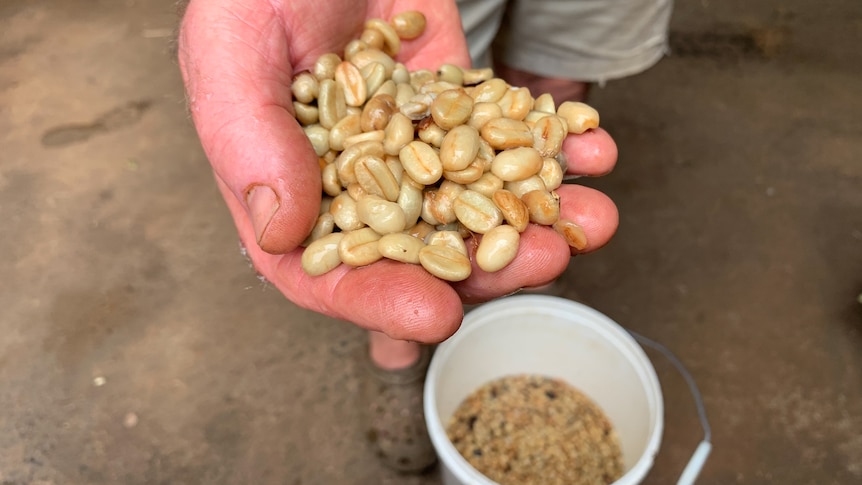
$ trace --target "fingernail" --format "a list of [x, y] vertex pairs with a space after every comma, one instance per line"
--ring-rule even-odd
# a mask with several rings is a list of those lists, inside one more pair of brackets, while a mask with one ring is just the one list
[[248, 193], [246, 201], [250, 212], [251, 219], [255, 232], [256, 241], [260, 244], [270, 222], [279, 207], [279, 201], [277, 195], [270, 187], [263, 185], [259, 185], [252, 188]]

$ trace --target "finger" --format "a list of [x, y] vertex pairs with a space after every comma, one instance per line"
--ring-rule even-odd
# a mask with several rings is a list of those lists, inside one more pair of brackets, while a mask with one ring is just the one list
[[573, 251], [553, 228], [532, 224], [522, 233], [516, 257], [509, 265], [497, 272], [489, 273], [482, 270], [475, 264], [475, 254], [473, 254], [473, 272], [467, 280], [453, 285], [466, 303], [477, 303], [517, 291], [522, 288], [539, 286], [551, 282], [564, 272], [572, 254], [592, 252], [608, 243], [618, 227], [618, 213], [615, 205], [605, 194], [587, 187], [574, 185], [561, 187], [557, 190], [561, 197], [561, 218], [569, 219], [582, 227], [586, 235], [587, 247], [579, 251]]
[[617, 231], [619, 224], [619, 213], [616, 205], [607, 195], [595, 189], [578, 185], [566, 185], [558, 188], [556, 192], [560, 195], [561, 209], [561, 219], [571, 220], [583, 228], [587, 241], [586, 248], [579, 250], [572, 249], [572, 254], [585, 254], [596, 250], [606, 245]]
[[618, 150], [616, 144], [608, 132], [601, 128], [595, 128], [580, 134], [570, 135], [564, 140], [563, 149], [568, 159], [568, 166], [567, 173], [572, 175], [591, 176], [599, 176], [608, 174], [614, 169], [618, 155]]
[[292, 250], [303, 240], [313, 224], [320, 201], [320, 178], [317, 159], [306, 136], [291, 115], [290, 69], [287, 43], [283, 28], [266, 0], [239, 2], [231, 0], [212, 0], [208, 2], [192, 2], [184, 18], [180, 39], [180, 64], [188, 92], [190, 108], [203, 148], [217, 175], [244, 210], [234, 216], [250, 221], [254, 229], [253, 242], [271, 254]]
[[524, 287], [540, 286], [553, 280], [564, 271], [570, 259], [569, 247], [553, 229], [532, 224], [521, 235], [517, 255], [511, 263], [499, 271], [492, 273], [484, 272], [476, 263], [475, 248], [478, 242], [467, 246], [472, 248], [471, 262], [473, 271], [469, 279], [452, 285], [466, 304], [480, 303], [503, 295], [510, 294]]

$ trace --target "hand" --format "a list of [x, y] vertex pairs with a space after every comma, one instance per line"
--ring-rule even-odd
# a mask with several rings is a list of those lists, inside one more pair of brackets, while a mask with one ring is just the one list
[[[474, 303], [552, 281], [564, 271], [570, 258], [570, 248], [549, 228], [531, 226], [523, 234], [517, 259], [502, 271], [490, 275], [474, 267], [471, 278], [453, 285], [435, 278], [417, 266], [383, 260], [361, 269], [341, 266], [323, 276], [309, 277], [300, 267], [302, 248], [298, 247], [312, 227], [319, 210], [321, 186], [317, 157], [292, 113], [291, 80], [294, 73], [311, 67], [320, 54], [342, 51], [348, 41], [359, 36], [367, 18], [389, 18], [403, 10], [420, 10], [427, 16], [427, 31], [416, 40], [403, 42], [398, 59], [410, 69], [435, 68], [444, 62], [469, 67], [469, 59], [455, 2], [430, 2], [419, 0], [293, 0], [192, 0], [185, 13], [179, 37], [179, 59], [193, 120], [220, 189], [255, 268], [293, 302], [301, 306], [399, 339], [439, 343], [457, 330], [463, 316], [462, 302]], [[617, 229], [618, 217], [615, 205], [603, 194], [588, 188], [573, 185], [560, 188], [563, 215], [584, 227], [589, 241], [585, 253], [603, 246]], [[616, 161], [616, 148], [608, 133], [599, 129], [566, 139], [564, 148], [569, 158], [569, 173], [600, 175], [611, 171]]]

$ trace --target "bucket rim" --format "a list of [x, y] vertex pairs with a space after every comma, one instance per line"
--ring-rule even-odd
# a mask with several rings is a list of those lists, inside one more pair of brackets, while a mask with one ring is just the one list
[[[458, 451], [446, 436], [445, 428], [436, 408], [435, 398], [437, 391], [436, 377], [440, 372], [441, 367], [457, 346], [458, 342], [489, 323], [488, 316], [503, 312], [529, 308], [531, 312], [557, 313], [564, 310], [574, 323], [587, 325], [601, 334], [623, 352], [640, 377], [650, 405], [655, 407], [655, 420], [644, 451], [631, 468], [613, 484], [632, 485], [641, 481], [652, 467], [662, 439], [664, 423], [664, 406], [662, 390], [654, 366], [642, 347], [629, 332], [618, 323], [599, 311], [582, 303], [561, 297], [546, 295], [512, 295], [488, 302], [473, 309], [465, 315], [461, 328], [447, 340], [438, 345], [429, 365], [423, 396], [423, 407], [430, 438], [441, 459], [442, 465], [459, 480], [464, 483], [491, 485], [495, 483], [474, 469]], [[457, 467], [448, 466], [455, 463]]]

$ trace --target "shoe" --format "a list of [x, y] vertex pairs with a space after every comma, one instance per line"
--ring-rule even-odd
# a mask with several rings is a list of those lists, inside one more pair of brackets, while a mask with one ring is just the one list
[[363, 396], [366, 412], [367, 436], [380, 460], [388, 467], [400, 472], [409, 473], [421, 473], [429, 470], [437, 461], [436, 453], [428, 436], [423, 407], [423, 393], [425, 377], [432, 352], [431, 347], [423, 346], [419, 360], [409, 368], [390, 370], [382, 369], [376, 366], [366, 352], [365, 364], [370, 378], [364, 383]]

